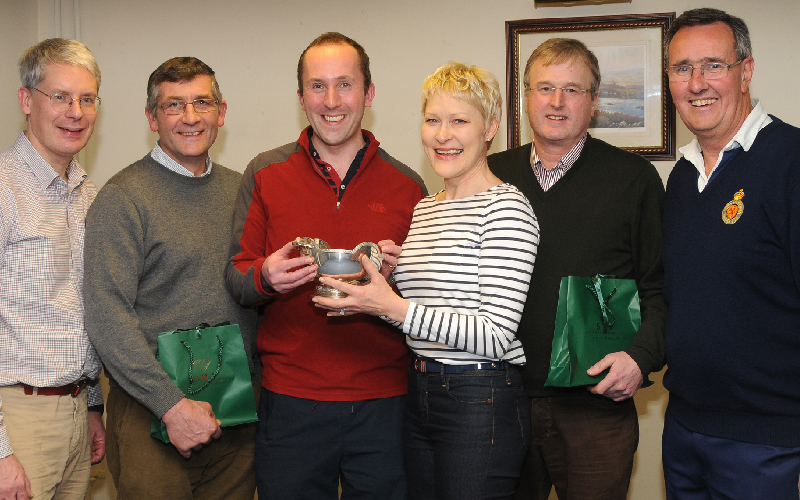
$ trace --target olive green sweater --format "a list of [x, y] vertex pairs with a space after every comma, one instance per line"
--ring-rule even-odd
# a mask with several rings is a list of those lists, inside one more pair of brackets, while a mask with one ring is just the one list
[[246, 349], [251, 360], [254, 349], [255, 317], [252, 310], [240, 306], [232, 299], [225, 285], [224, 273], [231, 236], [233, 209], [241, 175], [214, 163], [209, 176], [189, 177], [172, 172], [148, 156], [124, 169], [109, 180], [99, 193], [86, 218], [85, 272], [84, 285], [87, 332], [104, 364], [112, 385], [119, 386], [159, 417], [184, 396], [165, 373], [156, 357], [158, 335], [169, 330], [190, 328], [202, 323], [215, 324], [225, 321], [240, 325]]

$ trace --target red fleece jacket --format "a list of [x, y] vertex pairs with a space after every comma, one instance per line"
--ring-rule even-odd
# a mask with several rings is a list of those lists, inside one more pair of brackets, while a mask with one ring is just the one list
[[426, 193], [422, 180], [415, 172], [385, 153], [369, 131], [361, 131], [369, 144], [357, 174], [349, 183], [337, 209], [337, 195], [314, 165], [310, 154], [308, 132], [304, 129], [298, 141], [256, 156], [246, 168], [236, 203], [231, 258], [226, 271], [226, 279], [233, 296], [242, 304], [266, 303], [258, 334], [258, 349], [263, 365], [263, 386], [276, 393], [307, 399], [334, 401], [362, 400], [405, 395], [407, 388], [407, 351], [402, 333], [378, 318], [365, 315], [326, 317], [326, 311], [314, 307], [308, 297], [315, 293], [316, 281], [287, 293], [271, 295], [261, 287], [261, 267], [266, 257], [297, 237], [322, 238], [334, 248], [351, 249], [362, 242], [390, 239], [401, 245], [407, 234], [414, 206]]

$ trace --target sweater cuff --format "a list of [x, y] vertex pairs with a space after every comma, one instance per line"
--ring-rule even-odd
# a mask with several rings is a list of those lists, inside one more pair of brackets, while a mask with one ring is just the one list
[[258, 294], [268, 296], [270, 297], [275, 295], [278, 293], [263, 279], [262, 272], [262, 268], [266, 260], [266, 257], [254, 261], [254, 281], [256, 290]]
[[624, 351], [635, 361], [640, 370], [643, 380], [641, 388], [652, 386], [653, 382], [648, 379], [651, 372], [649, 368], [653, 364], [649, 362], [650, 356], [646, 350], [632, 345], [630, 348]]
[[164, 414], [181, 400], [186, 397], [177, 386], [173, 385], [174, 391], [172, 391], [168, 394], [164, 394], [156, 401], [151, 401], [147, 405], [157, 418], [162, 419]]

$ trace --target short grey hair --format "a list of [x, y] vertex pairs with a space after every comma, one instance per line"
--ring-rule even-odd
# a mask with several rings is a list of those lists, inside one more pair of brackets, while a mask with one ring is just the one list
[[726, 24], [732, 30], [735, 41], [735, 49], [737, 62], [752, 56], [752, 47], [748, 28], [745, 22], [741, 18], [728, 14], [722, 10], [711, 8], [699, 8], [686, 11], [680, 15], [670, 27], [666, 35], [664, 45], [664, 57], [668, 65], [668, 54], [669, 46], [676, 33], [681, 29], [687, 27], [710, 25], [719, 22]]
[[93, 75], [97, 83], [98, 91], [101, 83], [101, 73], [96, 60], [86, 45], [75, 40], [60, 38], [51, 38], [43, 41], [27, 49], [19, 61], [19, 70], [22, 86], [32, 89], [38, 86], [44, 77], [44, 72], [48, 64], [62, 64], [80, 67], [85, 69]]

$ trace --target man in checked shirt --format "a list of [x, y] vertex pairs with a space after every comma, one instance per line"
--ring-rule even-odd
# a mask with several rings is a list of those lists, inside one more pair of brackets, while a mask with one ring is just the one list
[[91, 138], [100, 100], [98, 94], [101, 77], [97, 62], [86, 46], [74, 40], [48, 39], [27, 50], [18, 63], [22, 84], [18, 94], [21, 109], [27, 118], [27, 127], [11, 148], [0, 154], [0, 499], [84, 499], [89, 480], [91, 464], [101, 461], [105, 453], [105, 433], [102, 419], [103, 405], [97, 378], [102, 367], [84, 329], [83, 274], [84, 217], [98, 190], [73, 158]]

